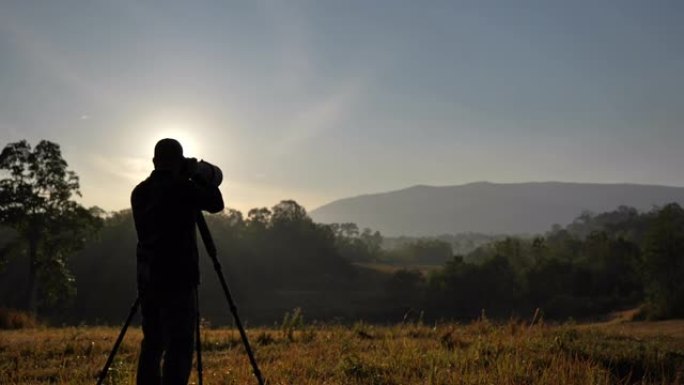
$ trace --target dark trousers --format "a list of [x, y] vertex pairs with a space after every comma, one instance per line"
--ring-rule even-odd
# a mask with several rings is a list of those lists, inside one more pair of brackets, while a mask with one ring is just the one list
[[[173, 293], [147, 292], [143, 295], [141, 305], [143, 337], [137, 371], [137, 385], [187, 385], [192, 366], [196, 312], [196, 305], [195, 288]], [[162, 357], [163, 365], [160, 371]]]

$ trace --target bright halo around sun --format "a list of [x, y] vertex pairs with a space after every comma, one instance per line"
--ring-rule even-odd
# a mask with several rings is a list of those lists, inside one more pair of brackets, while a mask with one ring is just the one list
[[179, 126], [170, 126], [161, 128], [153, 133], [151, 140], [152, 143], [151, 148], [160, 140], [166, 138], [171, 138], [180, 142], [183, 148], [183, 153], [185, 157], [201, 157], [200, 153], [201, 149], [199, 143], [191, 129]]

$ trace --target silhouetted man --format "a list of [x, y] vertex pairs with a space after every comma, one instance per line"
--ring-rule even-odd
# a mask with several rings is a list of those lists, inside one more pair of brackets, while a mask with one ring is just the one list
[[[143, 335], [137, 373], [137, 385], [187, 385], [192, 366], [196, 304], [195, 291], [199, 282], [198, 254], [196, 240], [195, 221], [199, 211], [219, 212], [225, 207], [219, 188], [191, 178], [197, 166], [197, 160], [184, 158], [181, 144], [173, 139], [162, 139], [155, 145], [153, 162], [155, 169], [147, 179], [136, 186], [132, 193], [131, 202], [138, 237], [137, 254], [137, 280], [141, 306]], [[159, 369], [163, 355], [163, 367]]]

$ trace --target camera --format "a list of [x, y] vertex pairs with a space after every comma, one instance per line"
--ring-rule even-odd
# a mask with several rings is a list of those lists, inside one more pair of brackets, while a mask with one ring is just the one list
[[198, 160], [195, 158], [184, 158], [183, 170], [185, 175], [186, 175], [191, 179], [199, 183], [211, 185], [217, 187], [222, 183], [223, 175], [219, 167], [203, 160]]

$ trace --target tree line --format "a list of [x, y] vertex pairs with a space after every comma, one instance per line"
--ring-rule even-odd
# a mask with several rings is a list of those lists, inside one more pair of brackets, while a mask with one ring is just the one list
[[[307, 317], [321, 320], [354, 321], [360, 319], [385, 322], [402, 320], [405, 314], [423, 314], [426, 319], [467, 319], [480, 316], [483, 310], [491, 316], [529, 315], [538, 307], [550, 318], [588, 317], [618, 309], [642, 305], [645, 315], [656, 318], [681, 317], [684, 303], [684, 210], [675, 203], [643, 213], [625, 206], [603, 214], [583, 213], [566, 227], [556, 225], [545, 234], [535, 237], [478, 238], [476, 249], [456, 256], [448, 237], [394, 240], [390, 248], [381, 233], [352, 224], [316, 224], [295, 200], [284, 200], [270, 208], [254, 208], [245, 214], [231, 208], [219, 215], [207, 216], [229, 283], [248, 321], [259, 323], [272, 323], [294, 308], [302, 308]], [[7, 145], [0, 155], [0, 259], [0, 305], [29, 309], [56, 322], [118, 322], [135, 297], [135, 231], [130, 210], [111, 213], [78, 205], [72, 198], [78, 194], [78, 178], [67, 166], [56, 144], [42, 140], [34, 149], [24, 141]], [[229, 322], [228, 310], [208, 257], [201, 256], [202, 284], [200, 294], [204, 317], [218, 323]]]
[[572, 223], [564, 228], [556, 226], [544, 235], [532, 238], [508, 238], [487, 244], [464, 256], [455, 256], [440, 269], [426, 276], [415, 270], [404, 270], [395, 274], [394, 279], [401, 282], [405, 290], [404, 296], [414, 292], [410, 306], [424, 309], [429, 313], [446, 317], [476, 316], [484, 310], [491, 314], [504, 316], [529, 314], [539, 307], [550, 318], [585, 317], [598, 316], [614, 310], [641, 306], [642, 315], [649, 318], [671, 318], [684, 316], [684, 283], [681, 279], [684, 273], [684, 211], [676, 202], [640, 214], [636, 209], [623, 206], [614, 211], [600, 214], [583, 213]]

